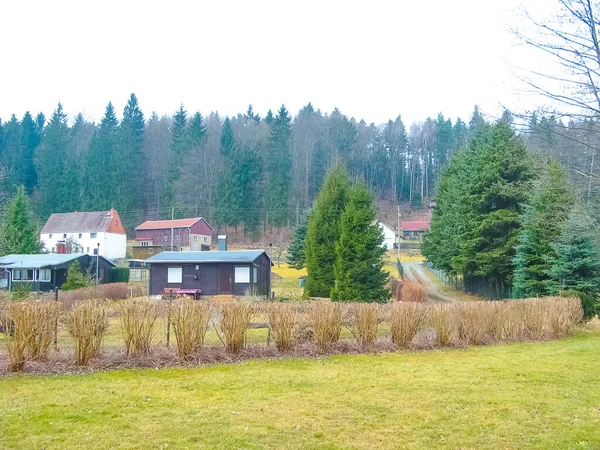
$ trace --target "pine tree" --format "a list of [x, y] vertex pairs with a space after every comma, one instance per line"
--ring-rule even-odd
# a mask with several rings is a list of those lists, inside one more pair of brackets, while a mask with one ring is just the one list
[[104, 116], [99, 126], [92, 139], [89, 150], [85, 157], [85, 176], [83, 181], [84, 201], [85, 208], [89, 210], [107, 210], [114, 206], [112, 189], [107, 189], [107, 180], [112, 181], [114, 178], [111, 173], [111, 169], [115, 165], [114, 160], [116, 157], [118, 138], [118, 122], [113, 105], [110, 101], [106, 108]]
[[88, 287], [90, 284], [82, 272], [80, 264], [78, 259], [76, 259], [69, 268], [67, 273], [67, 277], [65, 282], [62, 286], [62, 290], [66, 291], [79, 289], [81, 288]]
[[335, 285], [331, 293], [331, 299], [335, 301], [384, 302], [389, 299], [390, 294], [386, 287], [388, 275], [383, 269], [386, 250], [382, 247], [383, 235], [375, 218], [375, 212], [373, 204], [373, 196], [367, 185], [361, 181], [356, 184], [349, 192], [345, 208], [340, 218], [340, 236], [335, 248], [336, 258], [334, 267], [335, 279]]
[[274, 117], [272, 112], [271, 109], [269, 109], [264, 119], [267, 124], [267, 125], [271, 126], [274, 120]]
[[578, 205], [572, 209], [557, 241], [552, 244], [555, 254], [549, 258], [550, 267], [547, 272], [549, 278], [548, 285], [549, 293], [553, 295], [561, 294], [567, 291], [575, 291], [585, 294], [595, 300], [600, 293], [600, 251], [596, 240], [597, 236], [595, 224], [582, 207]]
[[35, 254], [41, 251], [42, 246], [39, 240], [39, 235], [33, 224], [32, 214], [27, 195], [24, 187], [20, 185], [11, 200], [7, 205], [2, 215], [0, 230], [0, 255], [13, 254]]
[[[234, 180], [233, 171], [235, 164], [227, 164], [222, 170], [219, 177], [217, 189], [218, 194], [215, 216], [216, 214], [216, 222], [221, 225], [232, 226], [237, 226], [240, 222], [238, 215], [240, 211], [238, 188]], [[232, 161], [237, 151], [230, 119], [226, 117], [223, 126], [220, 143], [220, 154], [225, 160]]]
[[41, 139], [40, 130], [28, 110], [21, 121], [21, 147], [17, 165], [13, 168], [17, 173], [16, 177], [18, 183], [24, 185], [27, 192], [30, 194], [32, 193], [37, 184], [37, 175], [34, 163], [34, 158], [35, 150], [40, 143]]
[[296, 226], [293, 239], [288, 248], [288, 256], [287, 260], [290, 267], [300, 270], [305, 267], [306, 262], [305, 253], [305, 243], [308, 226], [308, 219], [310, 215], [310, 210], [308, 213], [302, 216], [298, 225]]
[[516, 247], [515, 266], [513, 286], [513, 297], [535, 297], [549, 294], [547, 286], [549, 265], [549, 260], [556, 256], [551, 244], [557, 241], [574, 201], [574, 197], [567, 183], [566, 174], [558, 162], [551, 160], [544, 167], [541, 177], [534, 183], [532, 195], [525, 208], [521, 221], [523, 227], [519, 235], [519, 242]]
[[266, 201], [269, 224], [280, 227], [287, 225], [289, 209], [291, 189], [291, 180], [290, 173], [292, 169], [292, 163], [290, 151], [291, 137], [291, 119], [286, 108], [283, 104], [276, 115], [271, 127], [271, 135], [269, 143], [268, 174], [269, 172], [267, 195]]
[[335, 246], [340, 236], [340, 219], [345, 207], [350, 186], [346, 169], [337, 161], [333, 167], [329, 169], [322, 187], [313, 205], [313, 209], [309, 219], [305, 247], [306, 264], [308, 273], [305, 287], [305, 291], [308, 296], [319, 297], [328, 297], [335, 283], [334, 265], [336, 257]]
[[187, 145], [189, 149], [195, 149], [202, 145], [206, 141], [207, 132], [206, 128], [204, 124], [202, 115], [197, 111], [190, 120], [187, 134], [186, 135]]
[[173, 118], [173, 123], [171, 127], [171, 152], [172, 158], [167, 169], [168, 176], [166, 182], [162, 204], [169, 209], [174, 208], [176, 212], [177, 217], [181, 216], [178, 205], [175, 205], [175, 183], [179, 178], [181, 174], [181, 167], [187, 156], [190, 148], [189, 144], [188, 133], [187, 113], [182, 104], [179, 109], [175, 114]]

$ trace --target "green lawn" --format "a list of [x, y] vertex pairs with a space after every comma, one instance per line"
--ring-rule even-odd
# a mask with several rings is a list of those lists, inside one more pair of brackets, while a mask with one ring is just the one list
[[321, 359], [260, 360], [195, 369], [127, 370], [86, 375], [38, 376], [12, 376], [0, 379], [0, 449], [202, 448], [321, 448], [332, 449], [363, 448], [487, 448], [600, 449], [600, 333], [582, 332], [575, 337], [560, 341], [481, 347], [458, 350], [329, 357]]

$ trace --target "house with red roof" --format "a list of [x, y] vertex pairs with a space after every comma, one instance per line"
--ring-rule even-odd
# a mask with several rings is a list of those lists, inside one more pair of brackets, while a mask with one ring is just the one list
[[401, 222], [400, 226], [402, 234], [403, 239], [410, 241], [412, 240], [417, 241], [421, 241], [423, 238], [425, 233], [429, 230], [430, 226], [429, 220], [421, 220], [419, 221], [409, 221]]
[[163, 250], [196, 251], [209, 250], [212, 243], [213, 228], [205, 219], [201, 217], [191, 218], [168, 220], [147, 221], [135, 228], [137, 245], [133, 249], [134, 257], [144, 259]]

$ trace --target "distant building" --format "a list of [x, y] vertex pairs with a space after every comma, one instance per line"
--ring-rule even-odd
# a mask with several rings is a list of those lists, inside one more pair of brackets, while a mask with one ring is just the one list
[[[127, 241], [125, 231], [117, 211], [113, 209], [109, 211], [60, 213], [51, 215], [41, 231], [40, 238], [46, 250], [51, 253], [83, 253], [93, 256], [98, 254], [107, 259], [112, 260], [125, 258]], [[79, 248], [67, 248], [74, 245]]]
[[18, 283], [28, 283], [32, 291], [52, 291], [55, 287], [60, 289], [66, 280], [69, 267], [78, 259], [83, 274], [89, 272], [94, 279], [97, 266], [99, 283], [111, 283], [111, 270], [115, 265], [101, 256], [96, 257], [81, 253], [67, 254], [54, 254], [12, 254], [0, 258], [0, 286], [12, 290], [14, 285]]
[[[147, 221], [135, 228], [137, 245], [133, 249], [134, 257], [140, 259], [144, 259], [154, 254], [163, 249], [167, 250], [196, 251], [204, 251], [209, 250], [212, 242], [213, 229], [204, 218], [193, 218], [170, 220]], [[154, 247], [152, 250], [144, 251], [144, 247]], [[171, 235], [173, 239], [171, 242]]]
[[148, 286], [150, 295], [163, 295], [170, 291], [174, 294], [205, 295], [244, 295], [250, 292], [256, 295], [269, 295], [271, 287], [271, 260], [264, 250], [244, 250], [243, 251], [175, 252], [166, 251], [153, 256], [144, 261], [150, 272]]
[[396, 232], [393, 228], [382, 222], [377, 222], [384, 236], [384, 240], [381, 246], [389, 250], [393, 249], [396, 242]]
[[421, 241], [425, 233], [429, 230], [430, 226], [429, 220], [424, 220], [422, 221], [411, 221], [401, 222], [400, 227], [401, 227], [402, 237], [405, 240], [410, 240]]

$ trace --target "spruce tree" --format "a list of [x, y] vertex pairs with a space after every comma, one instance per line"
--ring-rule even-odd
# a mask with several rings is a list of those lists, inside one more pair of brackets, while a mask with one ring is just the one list
[[372, 193], [364, 182], [360, 181], [350, 190], [344, 211], [341, 215], [340, 224], [340, 236], [335, 246], [336, 261], [334, 266], [335, 280], [335, 286], [330, 294], [333, 301], [383, 302], [389, 300], [390, 294], [386, 287], [388, 275], [383, 269], [386, 250], [382, 247], [383, 235], [375, 218]]
[[21, 121], [21, 147], [17, 165], [12, 168], [16, 171], [17, 182], [21, 185], [24, 185], [27, 192], [30, 194], [32, 193], [37, 184], [37, 175], [34, 163], [34, 158], [35, 150], [40, 143], [41, 139], [40, 130], [28, 110]]
[[292, 132], [291, 129], [291, 119], [286, 108], [283, 104], [276, 115], [271, 127], [271, 135], [269, 145], [268, 170], [269, 176], [266, 202], [269, 224], [280, 227], [286, 225], [288, 220], [291, 189], [291, 178], [290, 173], [292, 169], [292, 163], [290, 149]]
[[178, 217], [181, 215], [179, 208], [175, 203], [175, 183], [179, 178], [181, 174], [181, 167], [189, 152], [188, 126], [187, 119], [187, 113], [182, 104], [174, 116], [171, 128], [171, 159], [169, 166], [166, 170], [168, 175], [164, 192], [162, 204], [169, 209], [174, 208]]
[[113, 105], [110, 101], [106, 108], [105, 113], [98, 128], [91, 141], [89, 150], [85, 156], [85, 176], [83, 180], [84, 204], [85, 208], [89, 210], [107, 210], [114, 206], [114, 196], [111, 189], [106, 188], [107, 180], [113, 181], [114, 177], [111, 173], [112, 166], [114, 168], [117, 149], [118, 129], [118, 122]]
[[71, 265], [68, 270], [66, 280], [61, 287], [64, 291], [80, 289], [81, 288], [88, 287], [90, 284], [83, 273], [82, 273], [80, 264], [77, 258]]
[[[221, 225], [232, 226], [237, 226], [240, 221], [238, 216], [240, 209], [238, 190], [234, 178], [233, 171], [235, 164], [226, 164], [220, 173], [217, 185], [217, 190], [218, 194], [215, 214], [217, 223]], [[236, 145], [230, 119], [226, 118], [224, 122], [220, 142], [220, 153], [223, 158], [228, 161], [233, 161], [236, 151]]]
[[293, 239], [288, 248], [288, 256], [287, 260], [290, 267], [300, 270], [305, 267], [306, 262], [305, 253], [305, 243], [308, 226], [308, 219], [311, 213], [309, 212], [302, 216], [298, 225], [296, 226]]
[[308, 296], [317, 297], [328, 297], [335, 284], [334, 264], [336, 259], [335, 246], [340, 236], [340, 219], [345, 207], [350, 186], [346, 169], [337, 161], [328, 171], [321, 189], [313, 205], [313, 209], [309, 219], [305, 247], [306, 264], [308, 275], [305, 286], [305, 291]]
[[3, 213], [0, 228], [0, 255], [13, 254], [35, 254], [41, 251], [42, 246], [39, 240], [39, 233], [33, 225], [32, 213], [24, 186], [19, 186], [16, 192], [12, 198], [8, 203]]
[[557, 241], [574, 201], [574, 197], [567, 183], [566, 174], [558, 162], [551, 160], [543, 167], [541, 176], [533, 185], [533, 192], [527, 204], [521, 219], [523, 228], [520, 232], [514, 261], [515, 267], [513, 285], [513, 297], [535, 297], [549, 294], [547, 283], [550, 265], [549, 260], [553, 259], [556, 255], [551, 244]]
[[562, 294], [568, 291], [575, 291], [589, 297], [591, 302], [595, 303], [600, 293], [600, 251], [598, 247], [596, 225], [581, 205], [577, 205], [571, 211], [565, 223], [559, 238], [552, 246], [554, 250], [554, 256], [549, 258], [550, 267], [547, 272], [549, 279], [547, 283], [550, 294], [555, 295]]

